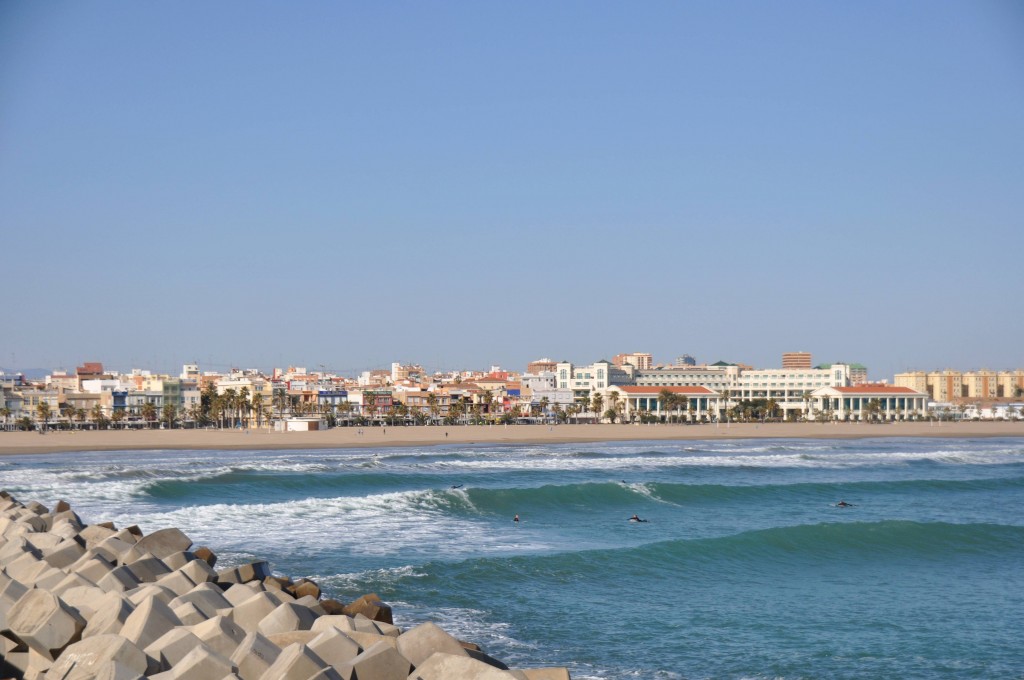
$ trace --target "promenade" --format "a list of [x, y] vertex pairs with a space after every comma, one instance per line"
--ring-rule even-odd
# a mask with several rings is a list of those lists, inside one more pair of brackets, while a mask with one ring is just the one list
[[769, 438], [787, 439], [796, 438], [948, 437], [963, 438], [998, 437], [1024, 437], [1024, 422], [972, 422], [950, 423], [908, 422], [879, 424], [857, 423], [749, 423], [682, 425], [581, 424], [537, 425], [425, 426], [344, 427], [312, 432], [269, 432], [265, 430], [127, 430], [24, 432], [0, 432], [0, 455], [109, 450], [292, 449], [319, 449], [480, 444], [578, 443], [604, 441], [653, 440], [691, 440]]

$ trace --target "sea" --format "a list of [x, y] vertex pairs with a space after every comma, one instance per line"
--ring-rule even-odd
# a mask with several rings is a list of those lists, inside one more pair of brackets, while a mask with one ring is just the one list
[[1022, 678], [1024, 670], [1024, 438], [877, 438], [852, 440], [775, 439], [516, 445], [475, 445], [329, 450], [87, 452], [0, 457], [0, 485], [22, 501], [67, 499], [87, 523], [138, 524], [146, 533], [173, 525], [218, 554], [220, 567], [265, 558], [277, 574], [315, 579], [328, 596], [346, 601], [372, 591], [393, 607], [395, 624], [407, 628], [429, 619], [514, 667], [566, 666], [574, 679], [779, 678]]

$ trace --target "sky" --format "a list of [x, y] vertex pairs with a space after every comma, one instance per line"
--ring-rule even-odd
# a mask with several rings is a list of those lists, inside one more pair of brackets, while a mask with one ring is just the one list
[[541, 356], [585, 364], [623, 352], [650, 352], [658, 363], [683, 355], [779, 368], [783, 351], [809, 351], [816, 363], [859, 362], [878, 380], [906, 370], [1024, 369], [1024, 6], [1014, 0], [871, 2], [304, 2], [11, 2], [0, 3], [0, 287], [5, 300], [0, 328], [0, 367], [73, 368], [84, 361], [173, 372], [196, 360], [204, 370], [295, 365], [353, 374], [399, 361], [435, 369], [520, 369]]

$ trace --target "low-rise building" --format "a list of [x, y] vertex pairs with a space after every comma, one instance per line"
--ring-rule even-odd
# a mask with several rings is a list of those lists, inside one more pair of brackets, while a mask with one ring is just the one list
[[824, 387], [814, 391], [812, 395], [812, 415], [831, 420], [908, 420], [926, 416], [929, 398], [926, 393], [918, 392], [906, 387], [881, 384], [867, 384], [855, 386], [836, 386]]

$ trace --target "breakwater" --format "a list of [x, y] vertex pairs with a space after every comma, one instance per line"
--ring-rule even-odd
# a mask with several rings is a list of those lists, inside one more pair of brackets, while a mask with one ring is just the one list
[[512, 669], [470, 642], [458, 640], [430, 621], [403, 631], [393, 623], [391, 608], [372, 592], [347, 603], [323, 597], [317, 582], [274, 575], [267, 561], [257, 561], [216, 570], [217, 555], [210, 547], [198, 546], [181, 530], [170, 526], [145, 535], [137, 526], [118, 527], [110, 522], [88, 524], [63, 500], [51, 509], [37, 501], [23, 502], [0, 490], [0, 677], [33, 680], [130, 680], [147, 677], [163, 680], [464, 680], [569, 680], [566, 668]]

